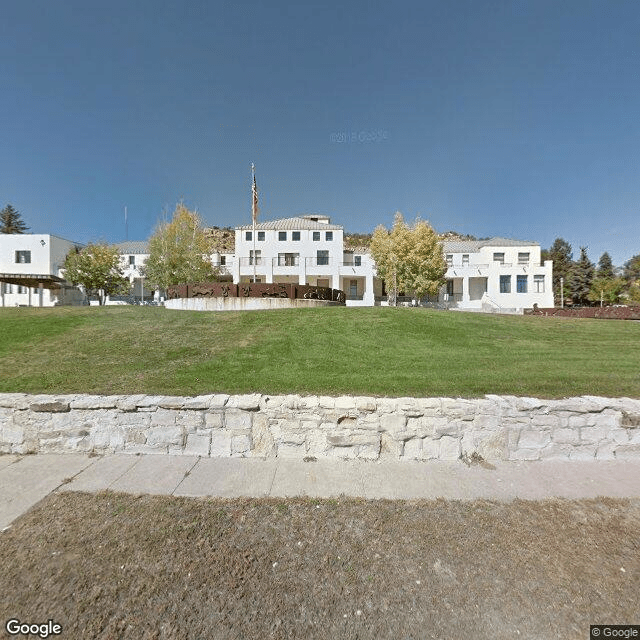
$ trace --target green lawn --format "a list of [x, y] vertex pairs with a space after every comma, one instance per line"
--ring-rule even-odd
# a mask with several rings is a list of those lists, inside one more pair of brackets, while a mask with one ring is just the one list
[[215, 392], [250, 393], [354, 394], [388, 396], [481, 396], [487, 393], [556, 397], [585, 394], [640, 397], [640, 322], [512, 316], [507, 317], [416, 309], [364, 308], [328, 308], [236, 313], [181, 312], [151, 307], [84, 307], [44, 309], [0, 309], [0, 392], [134, 394], [195, 395]]

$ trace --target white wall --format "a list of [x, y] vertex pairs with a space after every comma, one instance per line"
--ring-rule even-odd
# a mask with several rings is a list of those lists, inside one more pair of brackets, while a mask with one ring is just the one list
[[[343, 260], [343, 229], [305, 229], [289, 230], [264, 230], [265, 240], [258, 240], [260, 230], [256, 230], [255, 250], [260, 252], [261, 263], [255, 266], [256, 277], [262, 277], [262, 281], [267, 283], [284, 281], [281, 276], [297, 276], [299, 284], [308, 284], [309, 276], [318, 277], [329, 277], [332, 288], [339, 288], [340, 267]], [[246, 234], [253, 232], [246, 229], [236, 229], [235, 247], [236, 270], [234, 268], [234, 282], [239, 282], [241, 276], [252, 276], [254, 271], [253, 266], [249, 264], [249, 258], [254, 247], [253, 238], [247, 241]], [[298, 264], [292, 266], [278, 265], [278, 255], [284, 253], [299, 254]], [[320, 249], [329, 252], [328, 265], [317, 265], [317, 253]], [[299, 231], [300, 241], [292, 241], [293, 231]], [[287, 241], [278, 240], [280, 231], [287, 233]], [[313, 231], [320, 232], [320, 241], [313, 241]], [[327, 230], [333, 234], [333, 240], [326, 241]]]
[[[512, 246], [488, 245], [480, 248], [479, 252], [468, 252], [469, 260], [468, 265], [463, 265], [463, 252], [453, 253], [453, 264], [447, 268], [446, 278], [458, 282], [462, 278], [464, 298], [458, 305], [458, 308], [482, 308], [483, 304], [496, 310], [501, 308], [514, 309], [533, 308], [535, 303], [540, 307], [554, 307], [552, 284], [552, 262], [548, 261], [540, 265], [541, 251], [539, 245], [532, 244], [525, 246]], [[500, 293], [500, 276], [510, 276], [511, 291], [507, 293]], [[480, 284], [478, 278], [487, 278], [487, 292], [482, 300], [476, 299]], [[527, 277], [527, 293], [518, 292], [518, 275]], [[536, 292], [535, 276], [543, 276], [544, 291]], [[519, 253], [529, 253], [529, 262], [519, 264]], [[504, 264], [494, 261], [494, 253], [504, 253]]]
[[[0, 273], [27, 274], [58, 275], [52, 271], [51, 246], [51, 236], [42, 234], [0, 234]], [[22, 263], [16, 262], [16, 251], [30, 251], [30, 263]], [[70, 248], [74, 243], [69, 243]]]
[[[63, 277], [63, 265], [67, 254], [79, 244], [48, 234], [0, 234], [0, 273], [28, 275], [45, 275]], [[32, 306], [51, 306], [62, 303], [69, 304], [80, 304], [84, 297], [77, 289], [66, 286], [64, 290], [58, 289], [44, 289], [41, 293], [35, 286], [22, 293], [18, 293], [18, 285], [5, 285], [0, 304], [7, 306], [27, 305]], [[30, 262], [24, 263], [16, 262], [16, 251], [30, 251]]]

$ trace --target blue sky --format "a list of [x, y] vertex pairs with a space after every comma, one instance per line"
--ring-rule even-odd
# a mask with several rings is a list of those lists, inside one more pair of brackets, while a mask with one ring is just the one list
[[209, 225], [232, 226], [250, 222], [250, 165], [256, 163], [262, 220], [320, 211], [352, 232], [370, 232], [378, 224], [390, 225], [395, 211], [429, 220], [437, 230], [534, 240], [547, 248], [559, 235], [573, 244], [575, 258], [585, 244], [593, 261], [608, 250], [617, 266], [640, 252], [640, 4], [636, 0], [496, 1], [470, 0], [271, 3], [139, 0], [23, 1], [3, 4], [0, 32], [0, 204], [13, 203], [33, 232], [47, 232], [83, 242], [125, 240], [124, 207], [128, 210], [128, 239], [147, 239], [164, 212], [171, 213], [179, 200], [198, 210]]

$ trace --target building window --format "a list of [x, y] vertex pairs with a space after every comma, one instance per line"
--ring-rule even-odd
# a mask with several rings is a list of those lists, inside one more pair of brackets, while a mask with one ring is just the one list
[[453, 254], [446, 254], [446, 263], [449, 267], [453, 266]]
[[462, 257], [462, 265], [464, 266], [468, 266], [469, 264], [469, 254], [463, 254]]
[[8, 294], [11, 294], [12, 292], [13, 285], [4, 283], [3, 286], [5, 287], [5, 291], [4, 292]]
[[517, 275], [517, 292], [520, 293], [527, 293], [527, 276], [525, 275]]
[[317, 252], [317, 265], [328, 265], [329, 263], [329, 251], [325, 250], [320, 250], [318, 251]]
[[300, 232], [298, 231], [293, 231], [292, 234], [292, 241], [300, 241]]
[[332, 241], [333, 239], [333, 233], [332, 231], [329, 231], [325, 232], [325, 237], [326, 241]]
[[258, 231], [257, 240], [260, 241], [265, 241], [265, 232], [263, 231]]
[[446, 283], [446, 292], [449, 296], [454, 294], [454, 284], [453, 280], [447, 280]]
[[15, 262], [24, 264], [31, 263], [31, 251], [15, 251]]
[[135, 264], [135, 256], [133, 255], [129, 255], [128, 260], [128, 262], [130, 266], [134, 266]]
[[278, 240], [281, 241], [286, 241], [287, 239], [287, 232], [285, 231], [280, 231], [278, 234]]
[[495, 252], [497, 253], [493, 253], [493, 260], [494, 262], [498, 262], [500, 264], [504, 264], [505, 253], [501, 252], [499, 253]]
[[278, 256], [278, 266], [297, 266], [299, 263], [299, 254], [295, 253], [279, 253]]
[[245, 231], [245, 240], [248, 241], [252, 241], [252, 233], [251, 231], [247, 231], [246, 233]]
[[530, 253], [528, 252], [519, 252], [518, 255], [518, 264], [521, 265], [525, 265], [529, 264]]
[[225, 255], [221, 255], [220, 258], [220, 266], [225, 266], [226, 264], [226, 257]]
[[[261, 260], [261, 250], [250, 250], [249, 264], [252, 265], [255, 263], [257, 265], [260, 265], [262, 261]], [[254, 261], [255, 258], [255, 262]]]
[[355, 256], [354, 257], [354, 266], [361, 266], [362, 262], [362, 256], [358, 255], [357, 255]]
[[357, 280], [350, 280], [350, 287], [349, 291], [350, 297], [354, 298], [357, 297], [358, 293], [357, 288]]
[[500, 293], [511, 293], [511, 275], [500, 275]]
[[320, 241], [320, 232], [318, 231], [314, 231], [313, 234], [313, 241]]
[[537, 293], [544, 293], [545, 291], [545, 285], [544, 281], [545, 279], [544, 275], [534, 275], [534, 291]]
[[18, 285], [17, 288], [17, 293], [20, 294], [24, 294], [28, 293], [28, 288], [25, 286]]

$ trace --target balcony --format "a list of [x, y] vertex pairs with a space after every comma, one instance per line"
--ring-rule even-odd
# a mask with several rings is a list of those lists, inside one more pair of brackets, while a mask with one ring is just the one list
[[300, 259], [298, 255], [288, 255], [284, 256], [280, 256], [277, 258], [273, 258], [272, 261], [273, 267], [297, 267], [300, 263]]
[[486, 263], [479, 264], [472, 263], [470, 264], [447, 264], [447, 268], [453, 270], [466, 270], [468, 269], [472, 270], [477, 269], [485, 269], [490, 267], [490, 265]]
[[263, 258], [259, 257], [254, 258], [248, 257], [240, 257], [239, 260], [239, 264], [241, 267], [246, 266], [253, 266], [254, 264], [257, 266], [263, 266], [264, 263]]
[[333, 265], [333, 260], [329, 257], [313, 257], [309, 258], [305, 258], [305, 262], [307, 267], [327, 267]]

